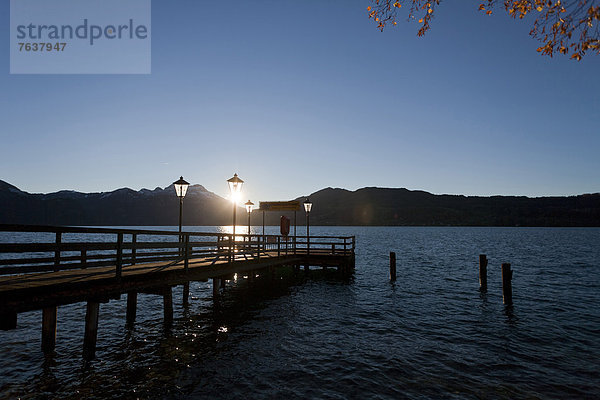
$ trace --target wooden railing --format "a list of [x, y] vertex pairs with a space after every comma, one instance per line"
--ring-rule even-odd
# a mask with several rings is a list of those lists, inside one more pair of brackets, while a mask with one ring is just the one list
[[349, 255], [354, 253], [355, 245], [355, 237], [317, 236], [293, 236], [246, 234], [236, 234], [235, 241], [231, 233], [182, 232], [154, 230], [69, 227], [18, 225], [0, 225], [0, 275], [34, 273], [111, 266], [115, 266], [115, 277], [120, 278], [124, 267], [141, 263], [177, 261], [183, 262], [186, 270], [190, 260], [200, 258], [219, 259], [224, 257], [230, 262], [249, 257], [259, 259], [267, 253], [277, 251], [277, 255], [292, 254], [325, 254]]

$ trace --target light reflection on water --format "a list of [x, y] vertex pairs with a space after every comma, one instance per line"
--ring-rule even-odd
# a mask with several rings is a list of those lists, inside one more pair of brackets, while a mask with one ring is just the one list
[[[243, 278], [227, 288], [218, 304], [213, 303], [210, 282], [190, 284], [190, 308], [181, 307], [181, 287], [174, 287], [175, 321], [171, 332], [164, 331], [162, 323], [162, 297], [139, 294], [136, 327], [129, 332], [125, 327], [126, 298], [101, 305], [97, 359], [87, 364], [81, 360], [85, 303], [59, 307], [56, 357], [45, 359], [40, 350], [41, 311], [20, 314], [17, 331], [0, 332], [0, 392], [2, 398], [263, 398], [267, 397], [324, 398], [594, 398], [600, 397], [600, 250], [600, 229], [506, 228], [418, 228], [310, 227], [315, 235], [357, 235], [357, 260], [354, 280], [345, 283], [332, 275], [269, 280], [268, 274], [249, 285]], [[514, 309], [502, 306], [500, 263], [511, 262], [514, 270]], [[488, 293], [478, 293], [478, 254], [488, 254]], [[389, 250], [398, 253], [398, 281], [393, 285], [388, 282]], [[195, 231], [220, 231], [221, 227], [196, 227]], [[263, 227], [253, 227], [259, 234]], [[278, 233], [273, 226], [268, 233]]]

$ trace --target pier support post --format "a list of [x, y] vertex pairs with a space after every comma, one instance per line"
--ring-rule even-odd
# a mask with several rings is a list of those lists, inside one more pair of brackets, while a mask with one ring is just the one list
[[267, 270], [269, 277], [269, 278], [272, 283], [275, 279], [275, 275], [276, 269], [274, 266], [269, 266], [267, 269]]
[[479, 257], [479, 273], [480, 291], [484, 292], [487, 291], [487, 268], [488, 262], [487, 258], [485, 254], [480, 254]]
[[6, 312], [8, 313], [4, 313], [0, 314], [0, 330], [9, 330], [16, 329], [17, 323], [17, 313], [15, 312]]
[[351, 262], [347, 262], [345, 263], [344, 264], [344, 276], [347, 277], [351, 275], [352, 273], [352, 267], [350, 263]]
[[99, 313], [99, 307], [100, 303], [97, 301], [88, 301], [87, 305], [85, 323], [85, 327], [83, 351], [83, 355], [84, 359], [88, 360], [92, 360], [95, 356], [96, 345], [97, 339], [97, 333]]
[[172, 294], [172, 290], [170, 286], [164, 288], [163, 292], [164, 318], [164, 324], [166, 329], [170, 329], [173, 323], [173, 309]]
[[187, 282], [183, 284], [183, 298], [182, 303], [184, 307], [187, 307], [189, 304], [189, 289], [190, 285], [189, 282]]
[[339, 271], [340, 275], [344, 276], [344, 277], [348, 275], [348, 266], [347, 262], [343, 262], [338, 268], [338, 273]]
[[218, 278], [213, 278], [213, 299], [214, 299], [218, 298], [219, 294], [220, 283], [220, 279]]
[[513, 305], [512, 294], [512, 281], [511, 283], [513, 272], [511, 269], [511, 263], [503, 263], [501, 267], [502, 271], [502, 277], [503, 297], [503, 301], [505, 305], [509, 306]]
[[390, 281], [394, 282], [395, 280], [396, 282], [396, 253], [394, 252], [390, 252], [390, 263], [389, 267], [390, 273]]
[[134, 325], [136, 317], [137, 305], [137, 292], [127, 292], [127, 299], [126, 322], [126, 326], [130, 328]]
[[53, 352], [55, 348], [56, 340], [57, 312], [57, 307], [56, 306], [50, 307], [43, 308], [42, 317], [42, 350], [45, 354], [49, 354]]

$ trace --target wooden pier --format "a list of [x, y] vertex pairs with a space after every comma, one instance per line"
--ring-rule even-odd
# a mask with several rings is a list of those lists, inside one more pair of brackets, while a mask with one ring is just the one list
[[182, 285], [184, 306], [188, 303], [190, 281], [213, 280], [213, 296], [218, 296], [218, 290], [236, 275], [251, 279], [262, 270], [285, 266], [335, 268], [343, 275], [353, 274], [355, 258], [355, 237], [313, 236], [294, 236], [242, 234], [214, 233], [92, 228], [7, 225], [0, 225], [0, 233], [5, 239], [0, 241], [0, 329], [7, 330], [16, 328], [19, 313], [42, 309], [42, 350], [50, 354], [55, 348], [57, 321], [57, 306], [87, 301], [83, 354], [86, 359], [93, 359], [95, 351], [100, 304], [127, 295], [126, 325], [130, 327], [135, 323], [138, 292], [162, 295], [164, 302], [164, 322], [167, 329], [173, 322], [172, 287]]

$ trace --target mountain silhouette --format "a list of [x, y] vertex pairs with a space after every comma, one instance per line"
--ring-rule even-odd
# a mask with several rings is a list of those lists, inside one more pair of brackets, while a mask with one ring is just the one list
[[311, 224], [330, 225], [419, 226], [600, 226], [600, 193], [565, 197], [544, 197], [532, 198], [521, 196], [493, 196], [489, 197], [454, 195], [436, 195], [422, 191], [413, 191], [405, 189], [368, 187], [352, 191], [342, 189], [326, 188], [309, 196], [314, 205], [311, 214]]
[[[435, 226], [600, 226], [600, 193], [563, 197], [490, 196], [435, 195], [427, 192], [395, 188], [366, 187], [355, 191], [336, 188], [326, 188], [309, 195], [313, 207], [310, 217], [312, 225]], [[0, 223], [13, 224], [116, 226], [130, 225], [137, 226], [178, 225], [179, 202], [172, 185], [152, 190], [144, 189], [137, 191], [127, 188], [122, 188], [111, 192], [85, 193], [65, 190], [47, 194], [30, 194], [0, 180]], [[184, 200], [183, 225], [231, 225], [231, 202], [198, 185], [191, 185]], [[280, 213], [293, 218], [293, 212], [281, 213], [271, 212], [265, 215], [266, 225], [279, 225]], [[245, 210], [239, 207], [237, 225], [245, 225], [247, 220]], [[263, 222], [261, 212], [253, 212], [252, 225], [259, 225]], [[298, 211], [297, 216], [298, 225], [303, 225], [305, 221], [304, 211]], [[305, 196], [296, 199], [304, 201]]]
[[[114, 226], [125, 225], [178, 225], [179, 202], [172, 185], [152, 190], [144, 189], [137, 191], [127, 188], [122, 188], [111, 192], [93, 193], [83, 193], [72, 191], [63, 191], [47, 194], [30, 194], [0, 180], [0, 223], [58, 225], [98, 225]], [[184, 200], [184, 225], [218, 225], [227, 223], [231, 224], [231, 203], [200, 185], [191, 185]]]

